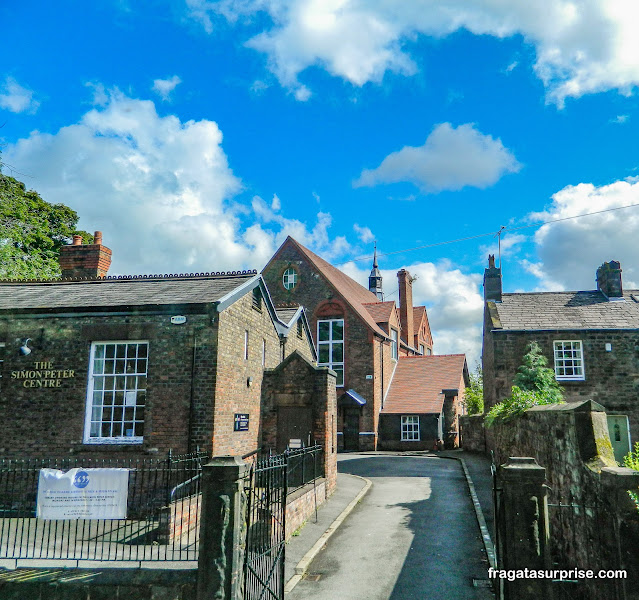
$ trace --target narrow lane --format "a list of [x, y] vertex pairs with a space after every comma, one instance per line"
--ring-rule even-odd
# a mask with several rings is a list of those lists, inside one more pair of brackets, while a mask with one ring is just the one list
[[488, 566], [463, 473], [458, 461], [429, 457], [422, 457], [348, 454], [341, 457], [338, 470], [370, 478], [374, 485], [311, 565], [308, 574], [288, 596], [286, 600], [491, 600], [494, 596], [486, 589], [473, 587], [473, 579], [486, 579]]

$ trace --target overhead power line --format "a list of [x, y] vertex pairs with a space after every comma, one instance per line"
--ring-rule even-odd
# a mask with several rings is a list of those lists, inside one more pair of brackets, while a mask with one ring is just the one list
[[[599, 214], [616, 211], [639, 206], [639, 203], [629, 205], [610, 208], [572, 216], [559, 218], [515, 227], [511, 227], [503, 226], [498, 230], [457, 239], [449, 240], [406, 249], [383, 253], [378, 252], [377, 257], [399, 254], [445, 245], [467, 241], [484, 237], [493, 236], [535, 227], [540, 227], [549, 224], [566, 221]], [[340, 263], [335, 266], [341, 266], [353, 262], [357, 262], [367, 260], [371, 260], [373, 256], [363, 256]]]

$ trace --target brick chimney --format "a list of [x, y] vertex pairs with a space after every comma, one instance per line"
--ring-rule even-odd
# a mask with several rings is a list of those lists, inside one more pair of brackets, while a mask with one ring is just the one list
[[61, 247], [59, 262], [63, 278], [101, 278], [106, 276], [111, 262], [112, 251], [107, 247], [102, 245], [102, 232], [96, 231], [94, 235], [94, 244], [82, 244], [82, 237], [79, 235], [74, 235], [72, 244]]
[[623, 297], [622, 281], [620, 263], [617, 261], [612, 261], [604, 263], [598, 268], [596, 273], [597, 289], [603, 293], [609, 299]]
[[494, 255], [489, 255], [488, 260], [488, 268], [485, 269], [484, 276], [484, 300], [489, 301], [502, 302], [502, 280], [501, 267], [497, 268], [495, 265], [495, 259]]
[[412, 347], [414, 343], [413, 303], [412, 294], [412, 278], [407, 270], [403, 269], [397, 272], [399, 290], [400, 318], [402, 333], [402, 338], [408, 345]]

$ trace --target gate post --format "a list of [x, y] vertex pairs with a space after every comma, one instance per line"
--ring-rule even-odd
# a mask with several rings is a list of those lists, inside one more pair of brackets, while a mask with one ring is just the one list
[[[545, 570], [551, 567], [550, 557], [547, 494], [545, 484], [545, 469], [538, 464], [534, 458], [518, 457], [510, 457], [507, 463], [499, 468], [502, 487], [502, 517], [499, 523], [502, 555], [500, 559], [500, 568], [507, 571], [528, 570]], [[535, 600], [540, 598], [551, 599], [551, 580], [544, 578], [520, 578], [505, 582], [505, 600]]]
[[244, 478], [249, 467], [241, 458], [233, 456], [213, 457], [210, 462], [203, 466], [202, 481], [202, 501], [197, 583], [197, 600], [241, 600], [243, 596], [243, 568], [246, 526], [245, 517], [246, 501], [244, 491]]

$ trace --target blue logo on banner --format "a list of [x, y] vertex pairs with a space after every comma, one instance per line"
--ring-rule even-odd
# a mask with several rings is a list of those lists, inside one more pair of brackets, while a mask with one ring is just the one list
[[89, 483], [89, 476], [87, 472], [83, 471], [79, 471], [75, 476], [73, 481], [73, 485], [78, 488], [85, 488]]

